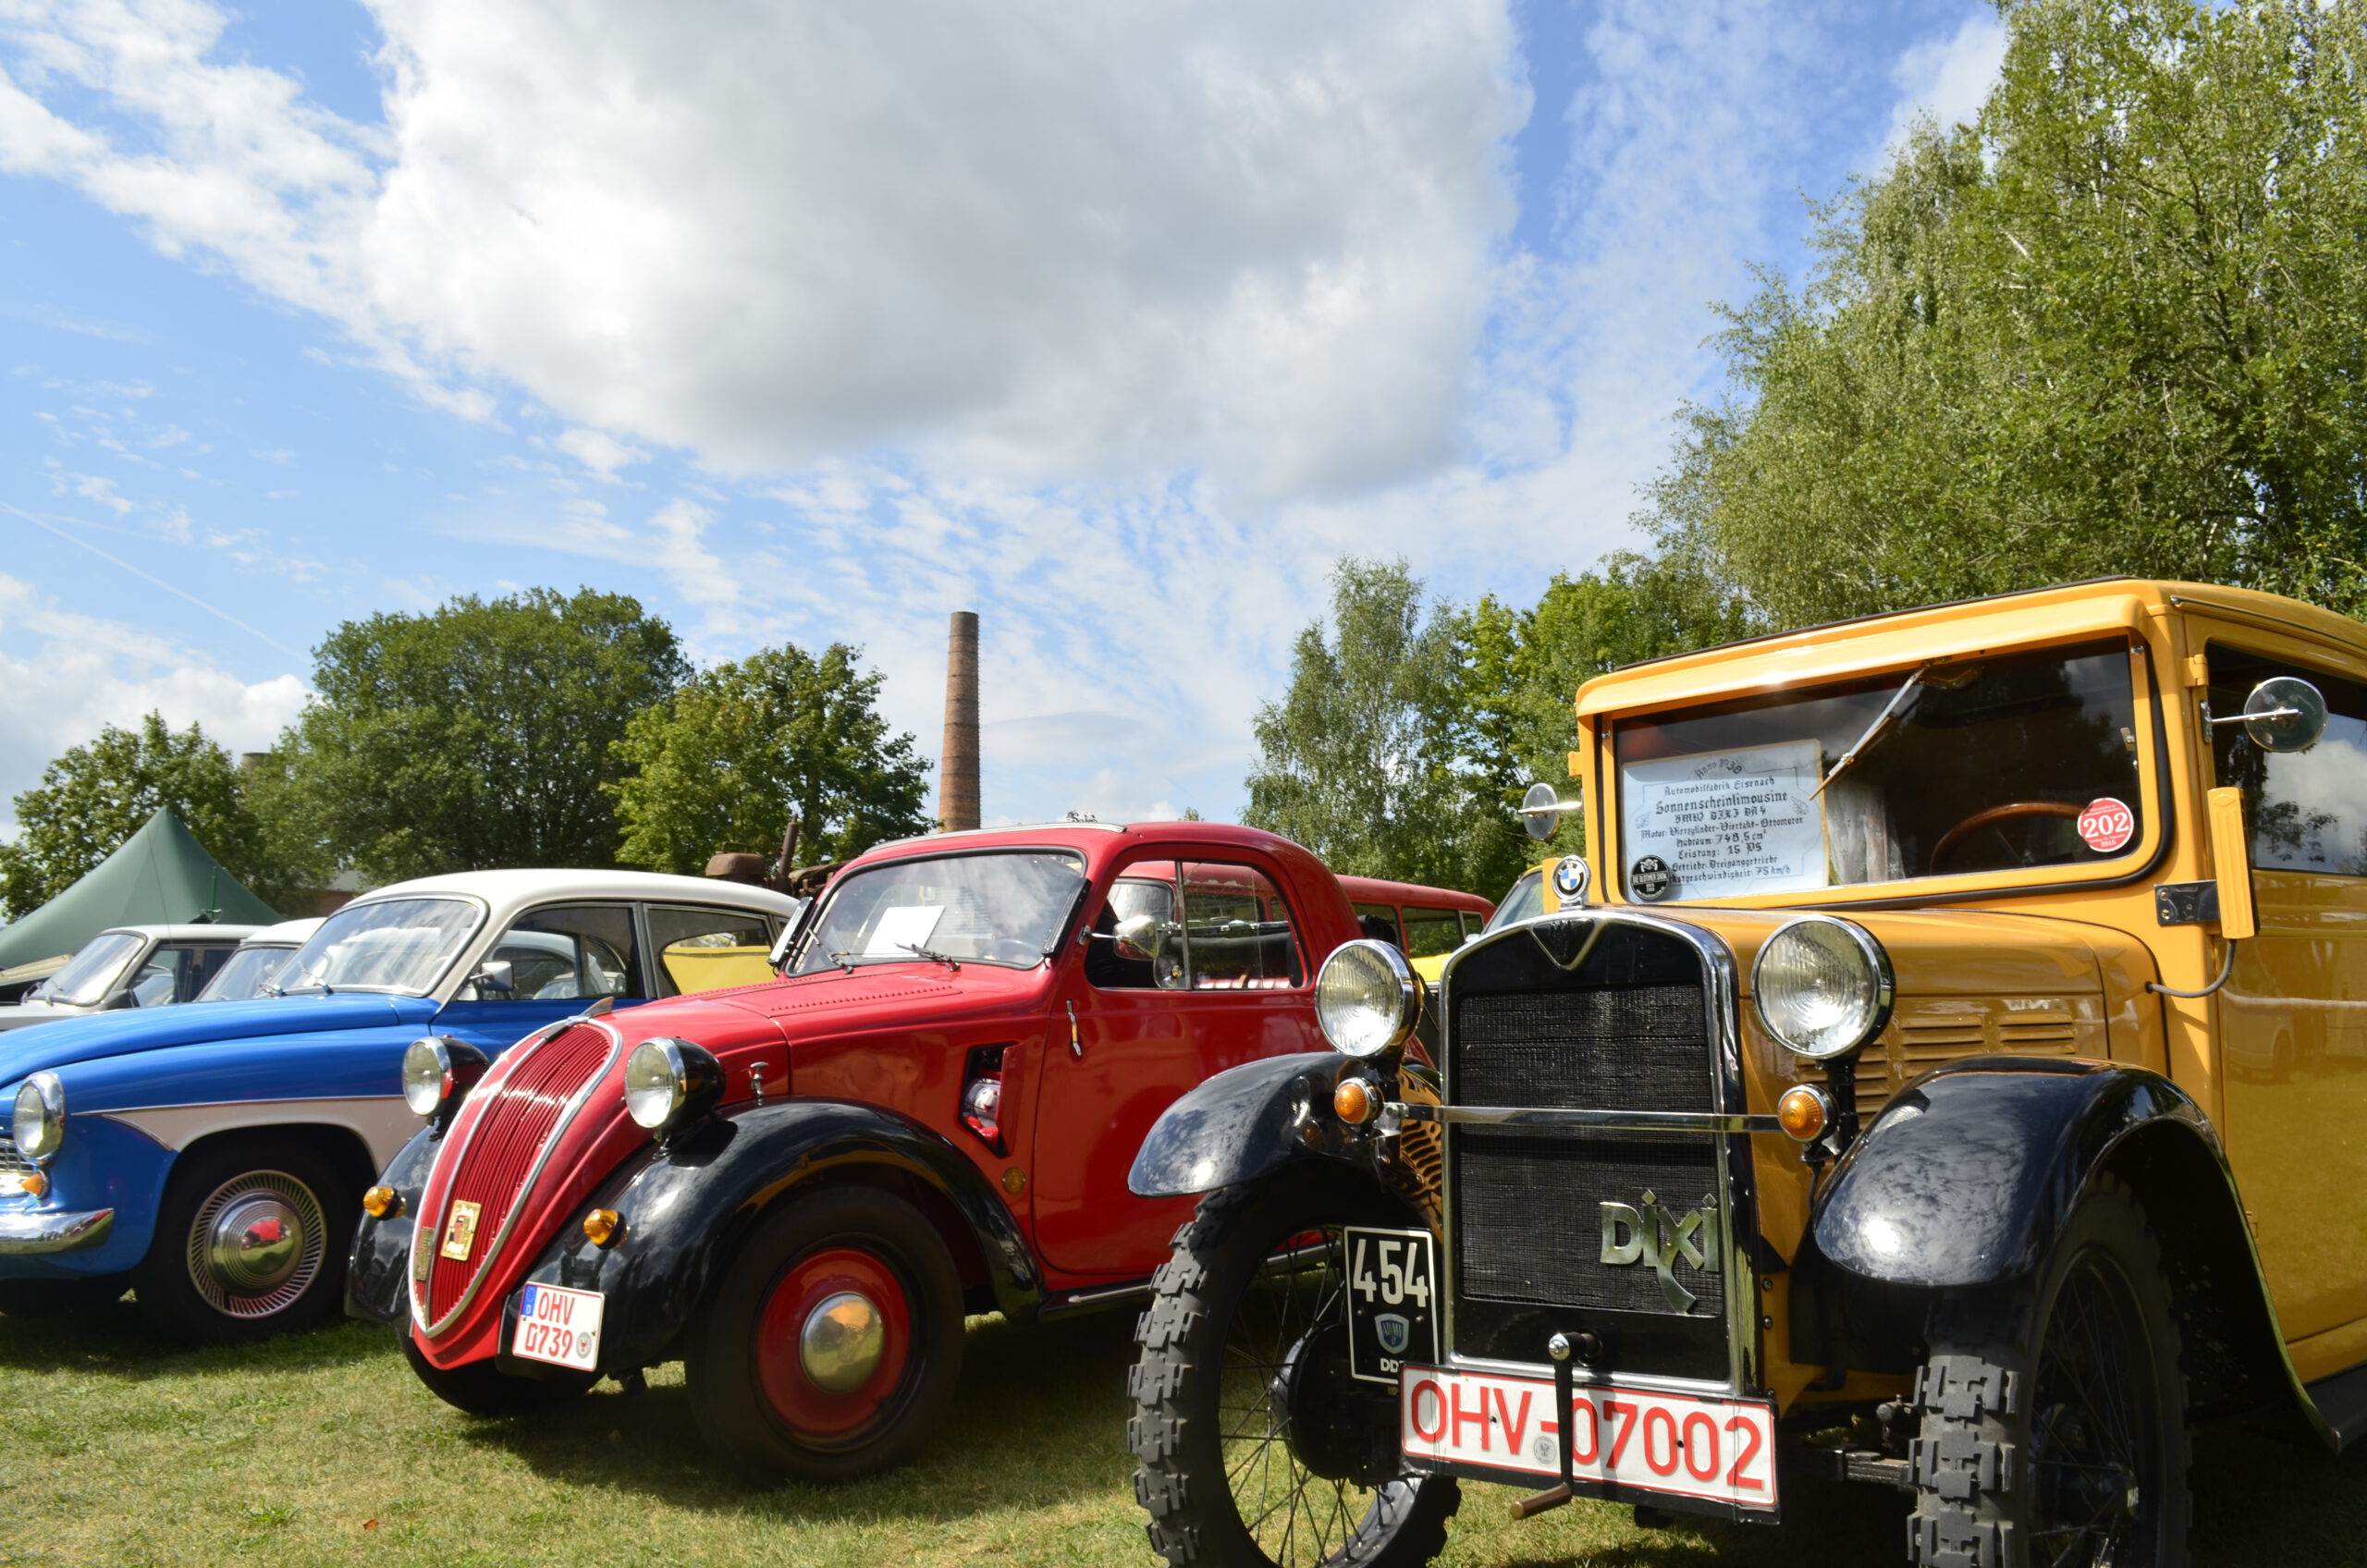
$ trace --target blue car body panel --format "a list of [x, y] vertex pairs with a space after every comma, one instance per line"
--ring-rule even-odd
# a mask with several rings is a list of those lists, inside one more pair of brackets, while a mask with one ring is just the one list
[[38, 1200], [0, 1181], [0, 1219], [15, 1213], [115, 1211], [112, 1225], [98, 1243], [52, 1254], [0, 1254], [0, 1279], [117, 1275], [136, 1266], [150, 1249], [161, 1201], [179, 1151], [212, 1133], [282, 1126], [326, 1127], [352, 1133], [377, 1169], [419, 1125], [400, 1101], [399, 1069], [404, 1048], [424, 1033], [452, 1034], [494, 1056], [536, 1030], [582, 1011], [582, 1001], [535, 998], [446, 1004], [418, 998], [347, 991], [97, 1014], [0, 1035], [0, 1131], [18, 1085], [34, 1071], [50, 1071], [64, 1084], [67, 1113], [66, 1139], [47, 1166], [50, 1191]]

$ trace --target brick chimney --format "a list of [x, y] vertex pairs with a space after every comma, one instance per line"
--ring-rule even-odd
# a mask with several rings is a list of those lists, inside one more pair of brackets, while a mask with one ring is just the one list
[[939, 827], [946, 831], [975, 829], [980, 826], [978, 734], [978, 615], [973, 611], [954, 611], [950, 626], [948, 675], [939, 790]]

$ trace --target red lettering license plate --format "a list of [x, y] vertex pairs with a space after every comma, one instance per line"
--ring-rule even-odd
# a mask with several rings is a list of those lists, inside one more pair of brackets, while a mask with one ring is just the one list
[[583, 1370], [596, 1367], [604, 1300], [601, 1293], [539, 1284], [528, 1284], [521, 1292], [517, 1324], [510, 1351], [517, 1356]]
[[[1776, 1508], [1773, 1410], [1764, 1403], [1619, 1390], [1598, 1384], [1577, 1387], [1573, 1403], [1572, 1474], [1576, 1479], [1712, 1501], [1751, 1512]], [[1561, 1433], [1553, 1382], [1409, 1366], [1400, 1383], [1403, 1451], [1417, 1458], [1528, 1474], [1557, 1482], [1561, 1476]]]

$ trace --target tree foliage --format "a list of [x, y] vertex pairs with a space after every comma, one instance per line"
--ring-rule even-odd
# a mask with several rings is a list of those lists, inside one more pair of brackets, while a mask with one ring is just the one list
[[603, 867], [616, 864], [619, 836], [614, 788], [625, 766], [617, 749], [633, 715], [668, 695], [688, 674], [672, 629], [629, 596], [581, 591], [570, 597], [543, 588], [488, 601], [463, 595], [425, 615], [381, 614], [342, 625], [315, 651], [315, 699], [284, 736], [258, 789], [270, 801], [288, 853], [354, 867], [374, 883], [452, 871], [509, 866]]
[[1646, 518], [1664, 548], [1707, 562], [1781, 626], [2122, 571], [2250, 584], [2357, 611], [2367, 599], [2367, 55], [2360, 0], [2260, 0], [2217, 7], [2185, 0], [2007, 0], [2009, 44], [2002, 80], [1973, 129], [1917, 133], [1883, 173], [1819, 213], [1819, 266], [1801, 290], [1772, 277], [1723, 335], [1734, 393], [1722, 406], [1689, 410], [1685, 438]]
[[36, 787], [13, 798], [18, 838], [0, 847], [0, 904], [11, 921], [31, 913], [96, 868], [161, 809], [171, 809], [225, 868], [269, 903], [288, 892], [288, 880], [266, 851], [264, 831], [241, 795], [239, 776], [227, 751], [204, 736], [197, 725], [175, 731], [153, 711], [129, 729], [106, 725], [95, 740], [68, 749], [46, 766]]
[[791, 817], [801, 823], [801, 859], [847, 858], [885, 839], [928, 831], [926, 766], [910, 734], [892, 735], [876, 709], [882, 676], [858, 670], [859, 649], [834, 643], [816, 658], [790, 644], [702, 672], [667, 699], [635, 715], [613, 750], [628, 773], [611, 788], [622, 830], [621, 860], [659, 870], [695, 874], [718, 849], [773, 851]]

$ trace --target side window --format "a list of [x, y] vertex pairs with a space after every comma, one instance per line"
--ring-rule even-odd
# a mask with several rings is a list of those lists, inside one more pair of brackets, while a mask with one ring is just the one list
[[1404, 912], [1406, 938], [1405, 951], [1409, 957], [1419, 958], [1452, 952], [1461, 944], [1464, 927], [1459, 913], [1453, 910], [1408, 906]]
[[129, 987], [134, 1007], [147, 1007], [173, 1003], [180, 998], [182, 982], [190, 968], [191, 950], [186, 947], [160, 946], [148, 956], [131, 978]]
[[1290, 913], [1278, 888], [1262, 872], [1244, 864], [1200, 863], [1182, 866], [1185, 984], [1192, 989], [1278, 989], [1298, 986], [1303, 978]]
[[509, 965], [509, 986], [506, 991], [487, 985], [478, 988], [483, 1000], [593, 998], [605, 996], [635, 1000], [643, 996], [631, 907], [620, 903], [546, 907], [519, 919], [501, 937], [485, 959]]
[[2329, 719], [2324, 737], [2306, 751], [2280, 753], [2264, 753], [2249, 740], [2240, 725], [2214, 725], [2212, 735], [2217, 783], [2242, 787], [2254, 867], [2367, 877], [2367, 684], [2214, 644], [2209, 655], [2209, 700], [2214, 716], [2238, 715], [2252, 686], [2273, 676], [2295, 676], [2315, 684], [2328, 701]]
[[1402, 949], [1405, 948], [1405, 938], [1400, 928], [1397, 910], [1389, 904], [1356, 902], [1352, 906], [1357, 917], [1361, 936], [1366, 938], [1388, 942]]
[[1474, 911], [1458, 911], [1462, 938], [1467, 940], [1470, 936], [1475, 935], [1484, 929], [1484, 919]]
[[190, 966], [183, 974], [179, 996], [182, 1000], [193, 999], [218, 973], [235, 949], [235, 945], [212, 944], [194, 948]]
[[[1087, 934], [1085, 967], [1088, 983], [1101, 989], [1175, 988], [1181, 985], [1183, 972], [1174, 881], [1175, 869], [1171, 863], [1137, 863], [1122, 870]], [[1129, 958], [1119, 953], [1114, 938], [1118, 925], [1138, 914], [1153, 918], [1163, 939], [1155, 959]]]
[[649, 935], [658, 959], [656, 978], [662, 997], [766, 983], [775, 978], [767, 959], [778, 924], [762, 914], [730, 909], [652, 905], [647, 912]]

